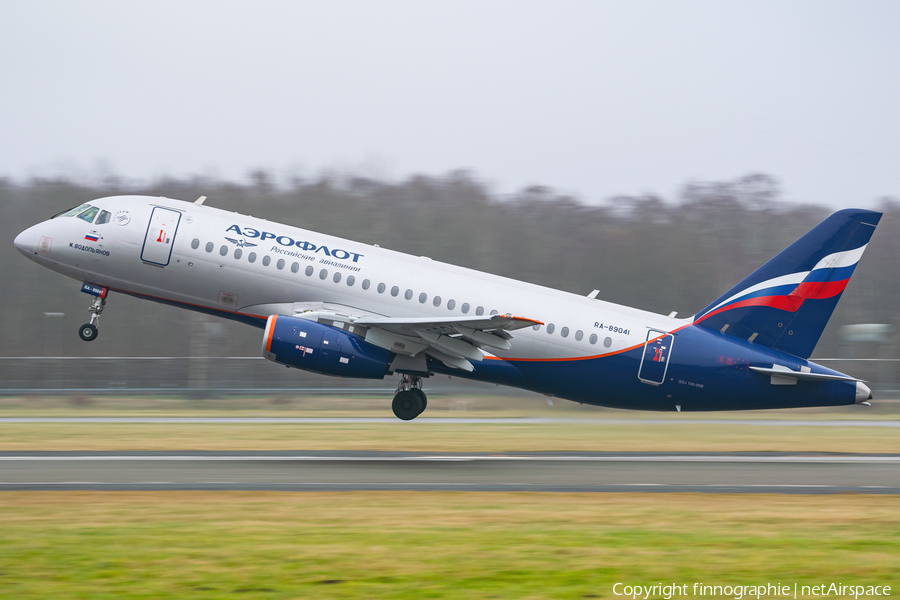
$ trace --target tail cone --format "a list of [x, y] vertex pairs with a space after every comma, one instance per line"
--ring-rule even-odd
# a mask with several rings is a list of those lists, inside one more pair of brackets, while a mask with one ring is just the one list
[[855, 400], [857, 404], [863, 404], [868, 400], [872, 400], [873, 396], [869, 387], [862, 382], [856, 382], [856, 389]]

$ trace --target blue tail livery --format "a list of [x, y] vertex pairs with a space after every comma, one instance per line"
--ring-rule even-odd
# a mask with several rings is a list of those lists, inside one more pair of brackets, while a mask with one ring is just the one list
[[119, 293], [221, 317], [263, 330], [261, 355], [279, 365], [335, 376], [375, 379], [398, 376], [392, 406], [396, 417], [414, 420], [428, 405], [422, 382], [435, 374], [473, 379], [598, 406], [658, 411], [718, 411], [865, 404], [872, 394], [864, 382], [808, 360], [882, 215], [867, 210], [844, 210], [833, 215], [693, 317], [680, 319], [582, 296], [222, 210], [197, 202], [139, 196], [116, 196], [85, 203], [20, 233], [14, 243], [27, 258], [78, 281], [91, 297], [91, 320], [78, 330], [82, 340], [96, 344], [100, 313]]
[[834, 214], [701, 311], [695, 317], [695, 323], [803, 358], [810, 356], [860, 259], [881, 217], [881, 213], [866, 210], [848, 209]]

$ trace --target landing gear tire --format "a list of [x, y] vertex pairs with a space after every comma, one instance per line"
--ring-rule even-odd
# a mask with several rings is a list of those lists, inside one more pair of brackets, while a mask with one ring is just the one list
[[424, 411], [427, 407], [427, 398], [425, 394], [421, 389], [417, 388], [411, 388], [410, 391], [419, 395], [421, 400], [422, 409], [419, 414]]
[[403, 374], [397, 388], [392, 404], [392, 408], [394, 413], [399, 419], [407, 421], [414, 419], [423, 412], [427, 406], [427, 399], [425, 393], [421, 390], [422, 380], [420, 376], [408, 374]]
[[402, 420], [407, 421], [414, 419], [423, 412], [425, 407], [424, 394], [419, 390], [410, 389], [396, 394], [392, 403], [392, 408], [396, 417]]
[[79, 330], [79, 336], [83, 341], [88, 342], [92, 341], [97, 338], [98, 332], [98, 328], [94, 325], [90, 323], [81, 326]]

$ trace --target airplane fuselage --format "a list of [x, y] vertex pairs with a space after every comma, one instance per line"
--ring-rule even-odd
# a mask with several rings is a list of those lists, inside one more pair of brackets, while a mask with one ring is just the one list
[[[15, 244], [33, 261], [74, 279], [113, 291], [220, 316], [265, 329], [270, 315], [311, 316], [335, 313], [352, 319], [361, 315], [413, 319], [513, 315], [533, 320], [535, 325], [512, 331], [509, 349], [493, 348], [467, 372], [430, 358], [424, 370], [517, 387], [556, 397], [600, 406], [656, 410], [724, 410], [853, 404], [869, 393], [859, 382], [797, 356], [695, 324], [693, 319], [673, 318], [302, 229], [179, 200], [122, 195], [93, 201], [90, 205], [108, 213], [107, 223], [90, 223], [77, 217], [51, 219], [21, 233]], [[846, 379], [791, 380], [755, 371], [751, 367], [785, 369]], [[381, 345], [391, 353], [391, 366], [402, 353], [398, 346]]]

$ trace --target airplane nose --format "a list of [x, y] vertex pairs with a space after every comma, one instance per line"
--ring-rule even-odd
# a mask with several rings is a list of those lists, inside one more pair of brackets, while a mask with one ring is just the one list
[[31, 255], [35, 253], [37, 236], [34, 227], [32, 227], [22, 232], [15, 238], [14, 243], [19, 251], [26, 255]]
[[34, 236], [31, 229], [27, 229], [19, 234], [13, 242], [22, 254], [30, 254], [34, 252], [34, 242], [33, 240]]

